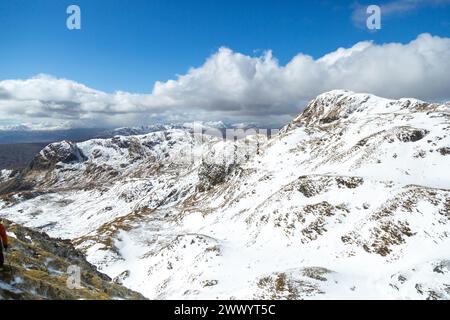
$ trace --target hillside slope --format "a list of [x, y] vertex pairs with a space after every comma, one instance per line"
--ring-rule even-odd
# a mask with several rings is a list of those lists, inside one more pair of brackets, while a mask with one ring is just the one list
[[[87, 262], [81, 253], [76, 250], [70, 242], [66, 240], [52, 239], [45, 234], [21, 226], [5, 220], [10, 240], [10, 250], [6, 254], [6, 261], [4, 270], [0, 272], [0, 299], [24, 299], [28, 300], [57, 299], [144, 299], [141, 295], [113, 282], [109, 277], [97, 271], [95, 267]], [[70, 280], [70, 266], [80, 267], [80, 283]]]
[[412, 99], [391, 100], [344, 91], [333, 91], [317, 96], [303, 112], [271, 139], [258, 135], [237, 141], [222, 141], [215, 137], [199, 137], [187, 130], [173, 129], [137, 136], [93, 140], [75, 144], [64, 142], [48, 146], [35, 159], [28, 169], [12, 177], [5, 174], [0, 187], [0, 216], [46, 231], [52, 236], [66, 238], [86, 253], [88, 260], [112, 278], [120, 275], [124, 285], [151, 298], [204, 298], [349, 299], [353, 298], [424, 299], [450, 299], [450, 176], [446, 174], [450, 161], [450, 105], [426, 103]]

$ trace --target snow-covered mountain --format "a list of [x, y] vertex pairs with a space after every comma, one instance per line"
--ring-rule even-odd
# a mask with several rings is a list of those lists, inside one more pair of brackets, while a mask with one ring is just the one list
[[75, 246], [85, 252], [89, 261], [105, 273], [149, 298], [213, 299], [254, 298], [299, 299], [398, 298], [439, 299], [450, 298], [450, 177], [450, 104], [431, 104], [412, 99], [391, 100], [344, 91], [332, 91], [319, 96], [275, 137], [253, 135], [234, 141], [196, 133], [186, 128], [170, 128], [136, 136], [120, 136], [77, 143], [65, 141], [49, 145], [39, 153], [26, 169], [19, 173], [3, 172], [0, 176], [0, 216], [45, 232], [51, 236], [70, 239]]
[[195, 122], [172, 123], [170, 124], [157, 124], [144, 126], [132, 127], [126, 127], [116, 128], [111, 130], [107, 130], [98, 135], [101, 139], [102, 138], [119, 135], [124, 136], [138, 135], [142, 135], [154, 132], [171, 130], [172, 129], [182, 129], [194, 131], [195, 130], [201, 130], [205, 131], [212, 130], [218, 130], [223, 132], [227, 129], [244, 129], [257, 128], [257, 125], [254, 123], [225, 123], [221, 121], [197, 121]]

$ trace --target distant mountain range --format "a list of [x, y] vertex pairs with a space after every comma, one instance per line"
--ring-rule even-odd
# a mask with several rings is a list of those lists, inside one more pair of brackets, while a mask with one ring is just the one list
[[106, 138], [118, 135], [128, 136], [131, 135], [139, 135], [157, 131], [172, 129], [191, 128], [196, 124], [206, 129], [211, 128], [222, 130], [229, 128], [240, 128], [242, 129], [255, 128], [257, 124], [245, 123], [239, 123], [235, 124], [229, 123], [224, 123], [220, 121], [208, 122], [204, 121], [200, 122], [172, 123], [168, 124], [158, 124], [134, 127], [124, 127], [112, 129], [98, 128], [53, 128], [47, 129], [43, 127], [36, 128], [32, 126], [24, 125], [18, 125], [0, 126], [0, 144], [33, 143], [49, 143], [63, 140], [82, 141], [94, 138]]
[[239, 123], [241, 124], [227, 124], [219, 121], [217, 122], [205, 122], [165, 124], [159, 124], [135, 127], [125, 127], [113, 129], [95, 128], [71, 128], [65, 129], [55, 128], [45, 129], [42, 127], [37, 128], [33, 126], [24, 125], [6, 126], [0, 127], [0, 170], [4, 169], [21, 168], [25, 166], [32, 160], [33, 156], [48, 144], [56, 141], [67, 140], [79, 142], [95, 138], [108, 138], [120, 135], [121, 136], [141, 135], [153, 132], [174, 129], [193, 129], [194, 124], [203, 130], [216, 129], [223, 133], [228, 128], [234, 128], [247, 129], [256, 127], [256, 124]]
[[0, 144], [34, 143], [48, 143], [67, 139], [75, 141], [81, 141], [94, 138], [95, 137], [99, 137], [105, 134], [107, 130], [96, 128], [83, 128], [47, 130], [41, 130], [29, 129], [23, 126], [18, 127], [6, 127], [0, 128]]

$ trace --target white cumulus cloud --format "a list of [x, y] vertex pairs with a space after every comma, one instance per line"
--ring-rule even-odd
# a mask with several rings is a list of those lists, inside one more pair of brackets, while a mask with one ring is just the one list
[[432, 101], [448, 100], [450, 96], [450, 39], [423, 34], [407, 44], [395, 43], [378, 44], [368, 41], [358, 43], [350, 48], [340, 48], [318, 59], [301, 53], [292, 58], [286, 65], [281, 65], [269, 50], [260, 56], [247, 56], [223, 47], [206, 60], [202, 66], [190, 69], [187, 73], [167, 82], [155, 82], [152, 92], [141, 94], [124, 92], [106, 93], [67, 79], [60, 79], [45, 75], [23, 80], [0, 80], [0, 120], [13, 122], [54, 121], [70, 122], [77, 126], [133, 125], [157, 121], [209, 120], [250, 121], [262, 124], [281, 125], [300, 112], [310, 99], [325, 91], [336, 89], [346, 89], [358, 92], [367, 92], [390, 98], [412, 97]]

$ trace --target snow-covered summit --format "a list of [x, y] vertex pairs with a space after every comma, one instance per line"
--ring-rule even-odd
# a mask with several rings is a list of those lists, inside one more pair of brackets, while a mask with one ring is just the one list
[[59, 163], [68, 163], [79, 162], [85, 160], [85, 157], [82, 152], [77, 146], [77, 145], [69, 141], [63, 141], [50, 144], [43, 149], [36, 156], [30, 164], [30, 170], [47, 170]]
[[293, 120], [293, 123], [303, 123], [307, 125], [326, 124], [339, 120], [343, 120], [355, 117], [360, 118], [364, 116], [375, 116], [382, 114], [400, 112], [404, 113], [409, 112], [422, 111], [425, 109], [436, 109], [438, 105], [429, 104], [416, 99], [406, 98], [395, 100], [383, 98], [371, 94], [357, 93], [345, 90], [333, 90], [320, 95], [310, 102], [306, 109]]

